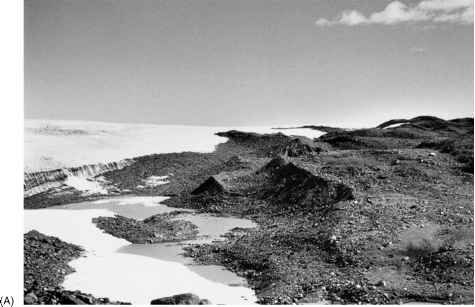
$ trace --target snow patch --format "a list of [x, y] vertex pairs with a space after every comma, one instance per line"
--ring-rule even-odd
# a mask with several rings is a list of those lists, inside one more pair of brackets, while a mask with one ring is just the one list
[[322, 136], [325, 132], [313, 129], [307, 128], [301, 128], [283, 127], [275, 128], [269, 127], [252, 126], [248, 127], [233, 127], [226, 130], [236, 130], [244, 132], [252, 132], [262, 134], [270, 134], [281, 133], [288, 136], [302, 136], [307, 137], [312, 139]]
[[90, 203], [93, 204], [99, 204], [108, 203], [112, 202], [117, 205], [142, 205], [146, 207], [163, 206], [161, 203], [170, 197], [158, 196], [131, 196], [129, 197], [124, 197], [112, 198], [101, 200], [97, 200]]
[[143, 180], [145, 185], [149, 187], [153, 187], [169, 183], [169, 181], [165, 180], [169, 177], [167, 176], [150, 176]]
[[103, 195], [108, 194], [108, 192], [103, 186], [101, 183], [93, 179], [87, 177], [77, 176], [68, 176], [64, 182], [65, 185], [72, 187], [78, 191], [82, 191], [84, 195], [98, 194], [102, 194]]
[[405, 124], [407, 123], [395, 123], [397, 124], [392, 124], [388, 126], [384, 127], [384, 129], [399, 127], [400, 126]]

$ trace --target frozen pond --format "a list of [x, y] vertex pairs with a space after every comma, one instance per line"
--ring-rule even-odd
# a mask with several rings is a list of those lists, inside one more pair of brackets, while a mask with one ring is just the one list
[[51, 209], [25, 210], [25, 231], [35, 229], [47, 235], [55, 236], [67, 242], [79, 245], [86, 249], [86, 255], [69, 263], [77, 272], [67, 275], [63, 285], [66, 289], [79, 290], [97, 296], [139, 304], [148, 304], [152, 299], [187, 292], [195, 293], [202, 298], [207, 298], [214, 304], [253, 304], [256, 300], [254, 291], [248, 287], [244, 279], [219, 266], [193, 264], [192, 259], [181, 256], [183, 244], [197, 242], [208, 242], [218, 238], [226, 232], [235, 227], [256, 227], [253, 222], [243, 219], [213, 216], [206, 214], [195, 214], [190, 210], [176, 218], [189, 220], [198, 226], [200, 231], [198, 239], [190, 242], [150, 244], [133, 244], [105, 233], [92, 223], [91, 218], [99, 216], [111, 216], [117, 214], [138, 219], [142, 219], [154, 214], [177, 210], [160, 204], [164, 197], [118, 197], [109, 199], [62, 206]]

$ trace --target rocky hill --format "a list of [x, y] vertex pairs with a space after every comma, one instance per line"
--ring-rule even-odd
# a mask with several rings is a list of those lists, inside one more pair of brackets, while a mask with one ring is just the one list
[[354, 130], [350, 131], [337, 131], [328, 133], [320, 138], [321, 140], [330, 144], [335, 148], [340, 149], [366, 149], [417, 148], [425, 148], [434, 149], [444, 153], [449, 153], [459, 162], [463, 164], [462, 170], [473, 173], [473, 129], [474, 125], [473, 118], [461, 118], [447, 121], [439, 118], [428, 116], [421, 116], [412, 119], [404, 120], [406, 119], [391, 120], [383, 123], [375, 128]]

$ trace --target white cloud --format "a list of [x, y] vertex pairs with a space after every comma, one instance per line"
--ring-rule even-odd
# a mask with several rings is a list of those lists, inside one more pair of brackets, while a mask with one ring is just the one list
[[394, 1], [389, 3], [383, 11], [374, 13], [371, 14], [369, 19], [371, 23], [393, 24], [411, 21], [417, 21], [426, 20], [430, 18], [425, 11], [410, 8], [405, 4], [398, 1]]
[[426, 49], [424, 48], [418, 47], [414, 47], [410, 49], [411, 53], [415, 54], [416, 55], [424, 55], [426, 53]]
[[425, 10], [436, 10], [449, 11], [467, 8], [468, 7], [473, 6], [473, 0], [424, 0], [418, 4], [418, 7]]
[[436, 22], [447, 22], [456, 23], [469, 24], [473, 23], [474, 17], [474, 13], [473, 6], [471, 9], [461, 10], [463, 11], [453, 13], [445, 14], [440, 15], [434, 18], [435, 23]]
[[330, 20], [325, 18], [321, 18], [316, 21], [316, 26], [346, 25], [350, 26], [374, 24], [379, 24], [390, 25], [403, 23], [416, 22], [450, 23], [459, 24], [469, 24], [473, 23], [474, 0], [424, 0], [415, 5], [410, 6], [398, 0], [390, 2], [382, 11], [372, 13], [367, 17], [362, 13], [356, 10], [345, 10], [337, 17]]
[[351, 10], [353, 11], [345, 11], [343, 12], [341, 18], [340, 16], [340, 21], [343, 25], [344, 24], [352, 26], [352, 25], [356, 25], [368, 22], [367, 18], [362, 14], [355, 10]]
[[330, 21], [324, 18], [320, 18], [314, 23], [318, 26], [324, 26], [332, 24], [330, 22]]

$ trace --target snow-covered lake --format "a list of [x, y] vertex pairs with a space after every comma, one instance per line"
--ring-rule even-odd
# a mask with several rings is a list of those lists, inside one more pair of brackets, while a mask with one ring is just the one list
[[[181, 256], [183, 243], [133, 244], [105, 233], [94, 225], [91, 221], [94, 217], [118, 214], [139, 219], [160, 213], [176, 210], [159, 203], [166, 197], [120, 197], [38, 210], [25, 210], [25, 232], [34, 229], [44, 234], [57, 237], [64, 241], [82, 246], [86, 251], [85, 256], [72, 261], [68, 264], [77, 271], [66, 276], [63, 285], [65, 289], [82, 291], [96, 296], [129, 302], [136, 304], [149, 304], [152, 299], [183, 293], [193, 293], [208, 299], [214, 304], [253, 304], [256, 300], [254, 291], [247, 286], [245, 280], [219, 266], [193, 265], [192, 259]], [[235, 227], [252, 227], [256, 225], [248, 220], [235, 218], [217, 217], [204, 214], [194, 214], [190, 213], [182, 217], [198, 226], [201, 238], [187, 243], [202, 242], [209, 242]]]

